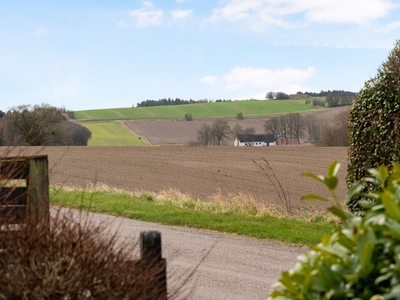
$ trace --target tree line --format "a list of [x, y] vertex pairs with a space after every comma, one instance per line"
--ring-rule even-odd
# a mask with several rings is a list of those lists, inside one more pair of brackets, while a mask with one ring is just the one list
[[332, 95], [344, 95], [357, 96], [357, 93], [352, 92], [348, 91], [340, 90], [329, 90], [325, 91], [321, 90], [320, 92], [307, 92], [309, 91], [303, 92], [300, 91], [295, 94], [302, 95], [306, 95], [312, 97], [326, 97]]
[[300, 143], [300, 138], [303, 137], [307, 138], [312, 143], [316, 143], [325, 146], [347, 146], [349, 142], [348, 131], [347, 127], [348, 115], [348, 111], [343, 111], [336, 114], [331, 124], [327, 124], [327, 122], [319, 119], [313, 114], [305, 115], [304, 117], [298, 113], [291, 113], [273, 117], [265, 121], [264, 128], [266, 133], [272, 133], [276, 139], [279, 137], [283, 139], [285, 144], [288, 144], [290, 139], [296, 139], [298, 144]]
[[[263, 127], [266, 134], [272, 134], [276, 141], [278, 138], [283, 140], [283, 144], [288, 144], [294, 140], [299, 144], [301, 138], [309, 139], [310, 143], [315, 143], [324, 146], [348, 146], [349, 141], [347, 125], [348, 117], [348, 111], [346, 110], [336, 114], [329, 125], [325, 120], [319, 119], [313, 114], [309, 114], [304, 116], [298, 113], [292, 113], [276, 116], [266, 120]], [[252, 127], [244, 128], [238, 123], [231, 128], [227, 120], [222, 118], [214, 120], [212, 124], [203, 123], [197, 131], [197, 143], [191, 144], [204, 145], [221, 145], [222, 141], [228, 138], [234, 138], [240, 135], [247, 134], [256, 134], [255, 128]]]
[[269, 93], [268, 91], [265, 98], [269, 100], [285, 100], [290, 99], [290, 96], [287, 94], [283, 92], [276, 92], [270, 91]]
[[67, 115], [73, 116], [73, 113], [62, 108], [57, 108], [44, 103], [40, 105], [23, 105], [12, 107], [9, 111], [5, 112], [0, 111], [0, 145], [14, 146], [16, 145], [21, 146], [25, 145], [30, 146], [55, 146], [59, 145], [78, 146], [86, 146], [91, 136], [90, 130], [83, 126], [74, 122], [69, 121]]
[[252, 127], [244, 128], [239, 124], [235, 124], [232, 128], [229, 125], [227, 120], [221, 118], [219, 119], [215, 119], [211, 124], [203, 123], [197, 131], [197, 145], [202, 145], [206, 146], [211, 145], [216, 145], [220, 146], [223, 140], [230, 138], [234, 138], [242, 134], [254, 134], [256, 129]]
[[[169, 98], [161, 98], [163, 99], [155, 100], [145, 100], [137, 104], [137, 107], [162, 106], [171, 105], [194, 104], [199, 103], [209, 103], [213, 102], [212, 100], [206, 99], [193, 100], [193, 99], [186, 100], [178, 98], [173, 99]], [[232, 100], [218, 99], [214, 101], [216, 102], [228, 102]]]

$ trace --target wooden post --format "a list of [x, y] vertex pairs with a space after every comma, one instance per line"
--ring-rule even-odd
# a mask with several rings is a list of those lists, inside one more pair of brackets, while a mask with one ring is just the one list
[[151, 278], [153, 278], [155, 282], [155, 288], [159, 291], [159, 295], [158, 299], [167, 299], [167, 289], [166, 266], [166, 260], [162, 258], [161, 233], [156, 231], [149, 231], [147, 232], [141, 232], [140, 237], [140, 243], [141, 259], [143, 263], [147, 266], [146, 268], [150, 272]]
[[48, 165], [48, 159], [47, 155], [43, 156], [39, 156], [33, 157], [29, 159], [29, 173], [27, 185], [28, 192], [27, 207], [27, 214], [29, 223], [34, 224], [42, 223], [42, 225], [47, 226], [49, 225], [49, 188]]

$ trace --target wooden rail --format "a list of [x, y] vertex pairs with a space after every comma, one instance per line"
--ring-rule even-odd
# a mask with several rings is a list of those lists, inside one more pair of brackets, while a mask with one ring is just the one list
[[46, 154], [42, 156], [24, 157], [9, 157], [0, 159], [0, 180], [7, 185], [0, 188], [0, 218], [15, 224], [24, 224], [37, 225], [39, 222], [46, 226], [49, 226], [49, 189], [48, 166], [48, 159]]

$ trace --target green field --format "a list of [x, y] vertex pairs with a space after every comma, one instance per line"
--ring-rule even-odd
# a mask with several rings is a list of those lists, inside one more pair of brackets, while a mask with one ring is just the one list
[[138, 137], [133, 135], [122, 128], [120, 123], [116, 122], [86, 122], [80, 124], [86, 127], [92, 132], [92, 136], [88, 142], [88, 146], [145, 146], [145, 143]]
[[304, 105], [304, 100], [245, 100], [243, 101], [220, 102], [214, 103], [205, 103], [177, 105], [146, 107], [126, 108], [104, 109], [77, 111], [75, 113], [76, 121], [93, 120], [108, 120], [141, 119], [183, 119], [186, 113], [192, 114], [193, 118], [206, 118], [229, 117], [236, 117], [237, 113], [241, 112], [245, 117], [250, 116], [256, 116], [282, 113], [301, 112], [315, 109], [314, 107]]

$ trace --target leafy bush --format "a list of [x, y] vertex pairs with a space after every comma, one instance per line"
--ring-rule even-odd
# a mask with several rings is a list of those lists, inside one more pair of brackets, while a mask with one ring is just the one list
[[236, 118], [236, 119], [241, 120], [245, 119], [244, 118], [243, 114], [244, 113], [241, 112], [237, 113]]
[[184, 116], [187, 122], [188, 121], [192, 121], [193, 119], [193, 118], [192, 114], [188, 113], [187, 112]]
[[[400, 47], [400, 41], [399, 39], [387, 59], [378, 70], [378, 74], [373, 78], [365, 82], [363, 89], [360, 92], [349, 114], [349, 158], [348, 171], [346, 180], [349, 185], [367, 175], [367, 170], [371, 168], [375, 168], [381, 165], [391, 166], [396, 162], [400, 161]], [[364, 209], [359, 204], [360, 198], [354, 198], [348, 204], [350, 210], [354, 212], [362, 211]], [[367, 186], [367, 192], [373, 187]]]
[[325, 105], [325, 101], [317, 99], [312, 99], [312, 106], [320, 106], [324, 107]]
[[[342, 220], [343, 226], [332, 234], [324, 237], [320, 243], [312, 248], [310, 252], [300, 258], [300, 262], [292, 270], [283, 272], [277, 285], [278, 289], [272, 293], [270, 299], [400, 299], [400, 164], [396, 164], [391, 171], [385, 166], [369, 170], [372, 177], [364, 178], [350, 187], [347, 196], [347, 200], [359, 194], [367, 182], [375, 186], [375, 190], [362, 196], [372, 201], [364, 203], [370, 208], [362, 218], [344, 210], [336, 196], [335, 191], [338, 181], [336, 175], [339, 168], [339, 163], [334, 163], [329, 167], [327, 176], [306, 175], [316, 179], [326, 185], [331, 193], [334, 206], [330, 208], [331, 212]], [[303, 199], [325, 200], [329, 199], [315, 195], [305, 195]]]

